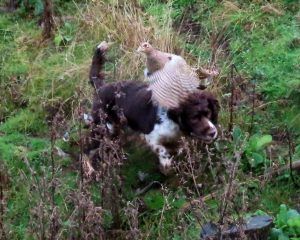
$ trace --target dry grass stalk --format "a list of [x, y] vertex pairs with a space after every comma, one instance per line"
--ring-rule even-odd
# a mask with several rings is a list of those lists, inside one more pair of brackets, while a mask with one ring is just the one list
[[117, 75], [117, 79], [130, 79], [134, 77], [143, 75], [142, 67], [144, 67], [144, 62], [140, 54], [136, 53], [136, 50], [142, 41], [149, 41], [157, 48], [163, 51], [176, 52], [180, 49], [180, 41], [178, 35], [172, 30], [172, 20], [169, 13], [166, 16], [163, 23], [158, 23], [153, 17], [149, 17], [133, 4], [128, 1], [122, 3], [116, 1], [111, 4], [106, 4], [103, 2], [96, 2], [88, 7], [86, 11], [82, 13], [82, 23], [85, 28], [92, 29], [90, 34], [107, 37], [109, 41], [117, 42], [122, 53], [117, 62], [116, 67], [118, 70]]
[[281, 16], [285, 13], [283, 11], [276, 8], [271, 4], [267, 4], [267, 5], [261, 7], [261, 10], [266, 13], [267, 13], [274, 15]]
[[[72, 223], [69, 229], [66, 229], [66, 231], [69, 235], [70, 239], [81, 239], [85, 240], [92, 239], [105, 239], [105, 233], [103, 227], [103, 216], [105, 211], [100, 207], [95, 205], [95, 204], [91, 198], [89, 186], [87, 185], [84, 186], [86, 187], [81, 190], [74, 191], [69, 194], [67, 201], [74, 205], [74, 210], [70, 217], [68, 221]], [[59, 235], [64, 235], [61, 231]]]
[[234, 3], [230, 1], [224, 1], [223, 4], [225, 8], [225, 10], [233, 12], [240, 11], [240, 8]]
[[127, 202], [127, 206], [124, 208], [124, 212], [127, 219], [127, 224], [129, 225], [130, 233], [130, 238], [135, 240], [137, 239], [141, 239], [141, 233], [139, 227], [139, 213], [138, 208], [139, 210], [140, 203], [138, 199], [135, 199], [137, 200]]

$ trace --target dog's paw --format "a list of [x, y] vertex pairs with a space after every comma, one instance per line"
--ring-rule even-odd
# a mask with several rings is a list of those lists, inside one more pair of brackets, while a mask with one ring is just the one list
[[167, 176], [171, 174], [172, 172], [172, 158], [160, 158], [160, 164], [159, 168], [161, 172], [162, 173]]
[[169, 176], [173, 174], [173, 172], [174, 172], [172, 167], [171, 166], [167, 167], [162, 165], [159, 165], [159, 169], [162, 174], [166, 176]]

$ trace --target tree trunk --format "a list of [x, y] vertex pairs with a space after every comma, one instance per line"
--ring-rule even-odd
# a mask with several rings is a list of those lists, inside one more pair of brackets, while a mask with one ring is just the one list
[[8, 4], [7, 4], [9, 9], [12, 11], [16, 9], [17, 9], [18, 5], [19, 5], [17, 0], [9, 0]]
[[49, 39], [51, 39], [53, 36], [53, 25], [54, 27], [53, 20], [53, 5], [52, 0], [44, 0], [44, 6], [43, 21], [44, 25], [43, 32], [43, 36], [44, 40]]
[[18, 8], [19, 4], [17, 0], [7, 0], [4, 5], [4, 7], [0, 7], [0, 13], [2, 12], [6, 13], [4, 12], [13, 12]]

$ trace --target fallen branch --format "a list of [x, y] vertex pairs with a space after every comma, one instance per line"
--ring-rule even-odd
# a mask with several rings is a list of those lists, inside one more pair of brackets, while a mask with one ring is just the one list
[[[265, 103], [254, 108], [254, 110], [258, 110], [262, 109], [271, 104], [276, 103], [280, 104], [285, 103], [287, 103], [287, 100], [280, 99], [280, 100], [273, 101]], [[252, 110], [251, 110], [247, 112], [247, 114], [251, 114]]]
[[[266, 170], [267, 174], [270, 177], [274, 177], [272, 176], [278, 175], [285, 171], [290, 169], [293, 170], [300, 170], [300, 160], [297, 160], [291, 163], [291, 167], [289, 163], [281, 167], [276, 169], [277, 168], [272, 167]], [[261, 178], [265, 177], [265, 175], [264, 175], [262, 176], [258, 177]]]
[[152, 182], [148, 184], [148, 185], [141, 189], [139, 188], [137, 189], [135, 195], [138, 196], [142, 195], [149, 191], [153, 186], [158, 185], [156, 186], [161, 186], [162, 188], [162, 184], [160, 182], [156, 181], [152, 181]]

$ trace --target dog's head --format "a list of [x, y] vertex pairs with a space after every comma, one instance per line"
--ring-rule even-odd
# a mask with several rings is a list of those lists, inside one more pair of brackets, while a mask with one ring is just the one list
[[184, 102], [180, 104], [179, 108], [170, 111], [171, 117], [177, 119], [176, 121], [180, 126], [180, 127], [185, 133], [193, 136], [198, 138], [207, 143], [211, 143], [217, 136], [217, 129], [215, 125], [217, 123], [219, 106], [218, 102], [214, 96], [210, 93], [205, 91], [197, 91], [197, 92], [190, 94]]

